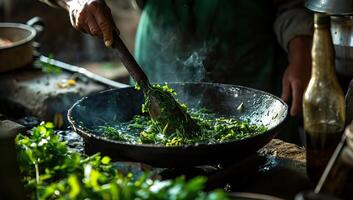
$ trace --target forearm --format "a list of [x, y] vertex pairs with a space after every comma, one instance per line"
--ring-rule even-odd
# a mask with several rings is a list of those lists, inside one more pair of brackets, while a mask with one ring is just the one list
[[289, 103], [291, 98], [291, 107], [290, 112], [291, 116], [295, 116], [301, 111], [302, 103], [302, 97], [306, 87], [310, 79], [311, 69], [311, 45], [312, 41], [311, 37], [299, 35], [289, 41], [288, 48], [289, 64], [283, 76], [282, 83], [282, 99]]
[[[311, 65], [311, 53], [312, 37], [308, 36], [296, 36], [289, 42], [288, 57], [290, 63], [294, 63], [299, 64], [299, 67], [307, 68], [309, 67], [306, 67]], [[311, 70], [309, 69], [304, 69], [307, 70]]]
[[304, 36], [302, 35], [311, 36], [312, 34], [312, 30], [313, 24], [312, 22], [313, 18], [312, 14], [304, 8], [304, 0], [273, 0], [276, 11], [276, 19], [274, 23], [274, 28], [279, 44], [287, 51], [289, 51], [289, 46], [292, 39], [298, 36]]

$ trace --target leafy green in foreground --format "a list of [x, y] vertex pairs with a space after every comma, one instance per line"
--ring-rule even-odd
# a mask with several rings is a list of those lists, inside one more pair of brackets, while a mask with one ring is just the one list
[[123, 174], [112, 165], [109, 157], [102, 157], [98, 154], [91, 156], [84, 156], [74, 152], [69, 151], [65, 143], [64, 144], [54, 132], [52, 123], [44, 123], [32, 130], [30, 136], [18, 135], [16, 139], [16, 143], [20, 168], [27, 193], [30, 199], [72, 199], [137, 200], [147, 200], [145, 199], [162, 200], [172, 199], [179, 200], [219, 200], [228, 199], [224, 191], [218, 190], [208, 193], [202, 191], [205, 181], [205, 177], [198, 177], [188, 181], [181, 177], [174, 180], [154, 180], [146, 173], [140, 177], [136, 177], [132, 174]]

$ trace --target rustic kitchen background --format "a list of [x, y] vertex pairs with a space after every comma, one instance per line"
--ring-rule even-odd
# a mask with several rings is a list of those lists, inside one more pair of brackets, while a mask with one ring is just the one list
[[[13, 138], [17, 133], [25, 131], [39, 124], [41, 120], [53, 121], [57, 129], [56, 133], [62, 140], [66, 141], [68, 147], [79, 153], [90, 153], [91, 148], [96, 145], [84, 144], [82, 138], [65, 123], [68, 109], [81, 97], [90, 95], [107, 88], [107, 86], [93, 81], [83, 79], [74, 73], [64, 71], [60, 74], [45, 73], [36, 69], [32, 63], [22, 69], [4, 73], [0, 79], [0, 132], [4, 126], [10, 137], [4, 139], [13, 145]], [[314, 188], [314, 186], [306, 176], [306, 166], [305, 149], [290, 142], [274, 139], [259, 151], [242, 160], [236, 160], [220, 164], [199, 166], [182, 169], [166, 169], [135, 163], [115, 162], [120, 170], [127, 170], [132, 173], [137, 174], [147, 169], [163, 179], [168, 179], [183, 175], [191, 177], [201, 175], [208, 176], [208, 183], [207, 188], [222, 187], [229, 191], [244, 191], [275, 195], [291, 200], [298, 192]], [[102, 41], [81, 33], [72, 28], [68, 15], [65, 11], [51, 8], [37, 0], [0, 0], [0, 22], [14, 22], [23, 23], [35, 16], [41, 17], [45, 25], [44, 31], [37, 40], [40, 45], [40, 53], [44, 55], [53, 55], [54, 59], [86, 68], [90, 71], [120, 82], [128, 83], [128, 73], [114, 55], [104, 46]], [[134, 0], [106, 0], [113, 12], [115, 20], [121, 32], [121, 37], [132, 53], [134, 50], [135, 35], [140, 15], [140, 11]], [[12, 177], [18, 177], [16, 173], [8, 169], [16, 169], [15, 164], [5, 166], [0, 164], [0, 177], [8, 178], [0, 180], [0, 199]], [[87, 106], [93, 109], [92, 113], [109, 113], [99, 111], [108, 104], [101, 104], [102, 106]], [[7, 153], [8, 157], [2, 158], [4, 164], [10, 159], [15, 163], [15, 150], [13, 154]], [[0, 152], [7, 152], [6, 145], [0, 145]], [[235, 154], [230, 153], [223, 157], [230, 156], [232, 160]], [[203, 159], [211, 160], [209, 155]], [[181, 156], [181, 161], [188, 160]], [[242, 110], [243, 102], [238, 108]], [[107, 109], [112, 112], [118, 109]], [[19, 193], [15, 187], [14, 193]], [[352, 90], [347, 94], [353, 94]], [[286, 129], [281, 132], [287, 133]], [[13, 176], [9, 175], [13, 172]]]
[[[103, 42], [88, 35], [83, 34], [77, 31], [72, 27], [67, 13], [60, 9], [53, 9], [38, 1], [34, 0], [0, 0], [0, 21], [24, 23], [34, 16], [38, 16], [43, 19], [46, 27], [45, 30], [38, 40], [40, 43], [40, 52], [45, 55], [52, 54], [54, 58], [60, 60], [87, 68], [91, 71], [109, 78], [123, 82], [127, 82], [127, 73], [125, 69], [109, 52], [104, 46]], [[113, 13], [116, 22], [119, 26], [121, 32], [121, 36], [131, 52], [134, 50], [134, 44], [135, 34], [140, 15], [140, 11], [134, 0], [108, 0], [107, 2], [114, 12]]]

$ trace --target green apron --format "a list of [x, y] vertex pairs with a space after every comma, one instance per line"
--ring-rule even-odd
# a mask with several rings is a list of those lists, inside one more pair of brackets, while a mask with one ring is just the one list
[[[241, 85], [261, 89], [279, 95], [281, 88], [281, 78], [287, 63], [286, 56], [277, 43], [273, 29], [274, 19], [273, 1], [255, 0], [148, 0], [144, 7], [137, 33], [135, 52], [136, 59], [149, 77], [151, 82], [191, 82], [206, 81]], [[299, 144], [297, 129], [297, 122], [291, 118], [279, 138]]]
[[238, 0], [230, 1], [208, 0], [148, 0], [144, 7], [137, 33], [135, 52], [136, 58], [152, 82], [191, 82], [206, 81], [241, 85], [270, 91], [274, 83], [274, 54], [276, 42], [273, 30], [273, 24], [274, 20], [272, 2], [261, 0]]

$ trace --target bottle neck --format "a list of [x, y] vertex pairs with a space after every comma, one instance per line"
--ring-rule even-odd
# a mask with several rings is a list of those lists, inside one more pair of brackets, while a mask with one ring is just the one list
[[320, 27], [316, 26], [315, 29], [313, 38], [312, 55], [312, 78], [331, 78], [335, 73], [334, 54], [331, 34], [329, 26]]

